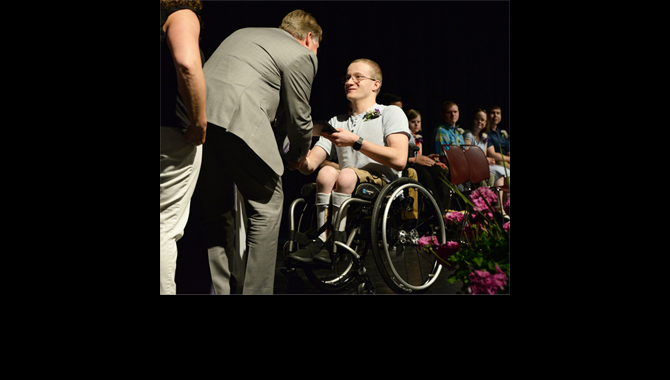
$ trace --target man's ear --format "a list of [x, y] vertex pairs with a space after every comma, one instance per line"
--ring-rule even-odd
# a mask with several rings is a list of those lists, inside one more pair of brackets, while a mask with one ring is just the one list
[[313, 41], [313, 36], [312, 32], [308, 32], [307, 36], [306, 37], [305, 44], [308, 48], [315, 43]]

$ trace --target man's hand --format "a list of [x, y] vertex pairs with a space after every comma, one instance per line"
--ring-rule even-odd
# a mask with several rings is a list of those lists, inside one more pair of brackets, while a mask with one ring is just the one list
[[291, 159], [289, 159], [289, 163], [288, 166], [289, 170], [294, 170], [298, 169], [303, 166], [304, 162], [305, 163], [311, 152], [311, 150], [309, 150], [306, 156], [303, 158], [298, 162], [296, 162]]
[[186, 131], [183, 136], [187, 141], [195, 146], [198, 146], [204, 143], [206, 138], [206, 132], [207, 124], [199, 124], [191, 123]]
[[436, 164], [435, 160], [429, 157], [422, 155], [417, 155], [415, 159], [415, 163], [423, 166], [430, 167], [431, 167]]
[[353, 146], [356, 141], [358, 141], [359, 138], [360, 137], [345, 129], [341, 128], [335, 128], [338, 132], [330, 134], [326, 133], [322, 133], [321, 136], [332, 142], [332, 143], [338, 147]]

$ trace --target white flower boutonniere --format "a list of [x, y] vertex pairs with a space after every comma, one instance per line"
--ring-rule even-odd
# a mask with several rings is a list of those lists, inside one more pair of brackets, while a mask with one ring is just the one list
[[509, 137], [509, 136], [506, 130], [501, 130], [501, 135], [506, 139], [510, 138]]
[[457, 128], [456, 131], [457, 133], [462, 135], [464, 133], [464, 129], [462, 128]]
[[371, 108], [366, 111], [364, 119], [365, 121], [369, 120], [374, 119], [380, 116], [381, 114], [379, 109], [373, 109]]

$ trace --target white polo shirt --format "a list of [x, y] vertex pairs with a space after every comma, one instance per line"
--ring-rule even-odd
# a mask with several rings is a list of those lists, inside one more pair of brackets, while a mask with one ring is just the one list
[[[408, 124], [408, 120], [404, 112], [398, 106], [387, 106], [375, 104], [371, 109], [378, 109], [381, 115], [373, 119], [365, 120], [365, 113], [356, 116], [345, 114], [331, 118], [329, 122], [333, 127], [346, 129], [368, 141], [381, 146], [388, 146], [386, 139], [388, 135], [396, 133], [405, 133], [410, 140], [412, 136]], [[359, 151], [355, 151], [352, 147], [337, 147], [321, 136], [315, 145], [324, 149], [330, 159], [337, 157], [339, 161], [340, 169], [351, 167], [368, 171], [383, 178], [387, 183], [394, 179], [400, 177], [401, 173], [370, 158]]]

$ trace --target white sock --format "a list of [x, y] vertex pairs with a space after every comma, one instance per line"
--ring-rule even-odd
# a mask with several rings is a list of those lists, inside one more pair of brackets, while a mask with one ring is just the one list
[[[331, 194], [317, 193], [316, 196], [317, 221], [317, 228], [321, 228], [325, 224], [328, 219], [328, 209], [330, 202], [331, 198]], [[327, 230], [319, 235], [319, 239], [321, 239], [324, 243], [327, 239]]]
[[[337, 220], [340, 211], [340, 207], [345, 200], [351, 198], [352, 194], [344, 194], [333, 191], [332, 193], [333, 211], [332, 221], [333, 225]], [[340, 225], [335, 229], [338, 231], [344, 231], [346, 224], [347, 219], [346, 214], [342, 219]]]

